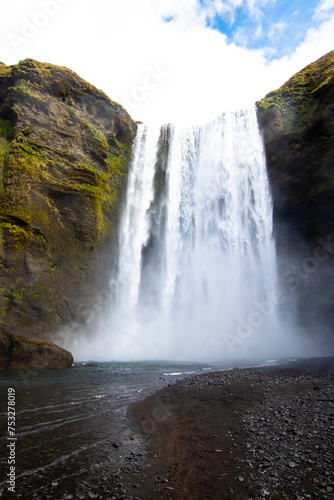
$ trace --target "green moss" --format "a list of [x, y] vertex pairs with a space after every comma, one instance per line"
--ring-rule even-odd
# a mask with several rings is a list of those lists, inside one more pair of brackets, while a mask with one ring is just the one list
[[6, 242], [6, 246], [11, 249], [18, 253], [22, 252], [27, 245], [29, 245], [30, 241], [34, 235], [32, 228], [25, 228], [9, 223], [4, 222], [0, 223], [0, 228], [1, 234], [4, 238]]
[[25, 293], [25, 298], [28, 303], [34, 304], [34, 306], [40, 308], [42, 313], [47, 316], [49, 310], [53, 310], [60, 296], [60, 292], [55, 283], [53, 282], [54, 278], [51, 273], [47, 273], [42, 276], [40, 280], [35, 282]]
[[8, 140], [11, 140], [14, 136], [15, 129], [14, 124], [13, 122], [8, 120], [0, 119], [0, 136], [2, 136]]
[[11, 285], [10, 290], [12, 297], [17, 301], [22, 299], [23, 295], [25, 289], [22, 283], [23, 283], [22, 278], [20, 277], [16, 279], [15, 283]]
[[81, 162], [74, 168], [79, 169], [88, 172], [89, 172], [99, 177], [105, 175], [103, 172], [92, 165], [85, 162]]
[[50, 342], [41, 340], [33, 339], [29, 339], [25, 337], [21, 336], [18, 336], [17, 338], [20, 343], [27, 344], [37, 345], [44, 346], [50, 346]]
[[289, 136], [292, 134], [302, 136], [307, 128], [312, 124], [320, 117], [322, 104], [320, 102], [318, 96], [319, 90], [329, 85], [333, 85], [334, 79], [334, 50], [317, 61], [311, 64], [295, 75], [280, 88], [267, 94], [264, 99], [256, 103], [260, 114], [264, 123], [271, 121], [272, 126], [278, 130], [282, 135]]
[[0, 319], [5, 319], [10, 312], [14, 304], [18, 305], [24, 298], [25, 287], [23, 285], [23, 281], [21, 277], [18, 277], [10, 286], [9, 288], [2, 288], [0, 291]]
[[[83, 80], [74, 72], [66, 67], [53, 65], [48, 63], [44, 63], [30, 59], [27, 59], [20, 61], [16, 67], [18, 74], [25, 76], [27, 72], [29, 72], [32, 85], [40, 91], [45, 90], [45, 87], [48, 87], [56, 92], [56, 96], [61, 98], [66, 96], [69, 94], [77, 94], [79, 95], [86, 92], [91, 92], [95, 94], [99, 94], [102, 98], [107, 98], [104, 93], [89, 83]], [[75, 85], [78, 81], [79, 79], [81, 86]]]
[[10, 309], [10, 300], [6, 295], [7, 292], [5, 288], [1, 288], [0, 291], [0, 319], [4, 319], [7, 315]]
[[37, 86], [32, 85], [30, 81], [28, 80], [24, 80], [18, 85], [13, 87], [9, 87], [8, 91], [9, 90], [14, 93], [21, 96], [21, 99], [25, 97], [33, 98], [34, 102], [36, 100], [40, 101], [45, 102], [46, 99], [44, 95], [38, 92], [38, 91], [35, 87]]
[[44, 210], [40, 209], [41, 210], [34, 210], [33, 218], [35, 224], [41, 225], [45, 227], [49, 227], [52, 223], [51, 216], [50, 218], [50, 213], [46, 207]]
[[14, 128], [14, 124], [8, 120], [0, 119], [0, 190], [3, 189], [4, 185], [3, 179], [5, 174], [5, 170], [7, 158], [7, 156], [11, 148], [10, 143], [11, 139], [13, 138], [15, 129]]
[[102, 132], [102, 131], [93, 126], [92, 123], [85, 121], [86, 124], [91, 131], [95, 140], [100, 143], [100, 144], [102, 147], [106, 152], [107, 154], [109, 151], [109, 145], [107, 140], [105, 136]]
[[101, 245], [105, 238], [106, 234], [110, 231], [113, 219], [118, 215], [120, 196], [124, 191], [131, 154], [131, 147], [122, 145], [121, 154], [117, 155], [112, 153], [108, 153], [106, 161], [107, 165], [107, 172], [102, 172], [92, 165], [85, 163], [80, 163], [78, 169], [83, 172], [87, 172], [93, 175], [91, 181], [95, 184], [72, 184], [74, 189], [86, 192], [94, 199], [95, 209], [95, 215], [97, 236], [95, 241], [93, 247], [97, 247]]
[[29, 207], [24, 203], [23, 204], [24, 199], [20, 197], [20, 203], [17, 202], [16, 198], [9, 199], [5, 197], [3, 193], [0, 192], [0, 206], [1, 210], [0, 215], [0, 221], [5, 222], [11, 221], [14, 219], [24, 221], [24, 226], [31, 223], [31, 212]]
[[37, 158], [41, 158], [41, 155], [39, 151], [34, 147], [32, 147], [32, 144], [28, 144], [24, 142], [21, 142], [15, 141], [14, 145], [15, 149], [15, 152], [21, 154], [21, 155], [26, 157], [28, 156], [32, 156]]

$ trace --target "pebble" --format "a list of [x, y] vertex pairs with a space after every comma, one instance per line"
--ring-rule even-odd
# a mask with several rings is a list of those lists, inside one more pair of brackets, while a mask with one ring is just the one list
[[[333, 490], [331, 482], [334, 476], [331, 467], [333, 450], [330, 423], [333, 418], [333, 407], [322, 401], [334, 401], [334, 369], [329, 369], [322, 373], [304, 372], [295, 373], [279, 372], [271, 373], [258, 371], [254, 385], [262, 395], [269, 386], [271, 395], [252, 407], [243, 417], [246, 436], [244, 447], [246, 454], [254, 461], [252, 466], [255, 484], [263, 484], [258, 498], [263, 497], [313, 499], [330, 500]], [[310, 387], [321, 387], [321, 400], [317, 389], [313, 392], [308, 391]], [[276, 385], [273, 386], [270, 379], [274, 379]], [[309, 486], [310, 480], [314, 486]]]
[[270, 491], [269, 491], [266, 489], [262, 489], [261, 492], [261, 496], [263, 497], [267, 497], [271, 495]]

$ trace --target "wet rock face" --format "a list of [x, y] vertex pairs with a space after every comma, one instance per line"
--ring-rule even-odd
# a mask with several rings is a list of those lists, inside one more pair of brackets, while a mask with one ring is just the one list
[[108, 278], [103, 269], [112, 258], [110, 244], [118, 222], [118, 213], [126, 182], [132, 143], [137, 126], [123, 108], [70, 70], [28, 59], [15, 66], [0, 65], [0, 321], [8, 331], [15, 333], [52, 334], [70, 322], [85, 325], [87, 310], [98, 290], [106, 286]]
[[0, 370], [15, 369], [23, 370], [28, 369], [57, 368], [67, 368], [71, 367], [73, 360], [72, 354], [50, 342], [38, 340], [30, 340], [25, 337], [12, 335], [0, 329]]
[[290, 230], [307, 242], [313, 243], [317, 237], [330, 234], [333, 230], [334, 188], [334, 171], [333, 167], [334, 149], [334, 50], [295, 75], [279, 89], [269, 93], [257, 104], [259, 125], [263, 135], [270, 181], [274, 204], [274, 215], [277, 223], [283, 221], [288, 225]]
[[[258, 120], [264, 141], [269, 178], [273, 197], [274, 211], [274, 224], [278, 253], [281, 260], [281, 269], [283, 277], [289, 269], [293, 269], [296, 286], [291, 300], [295, 301], [301, 324], [308, 326], [312, 331], [329, 329], [333, 332], [334, 322], [333, 299], [334, 295], [334, 264], [332, 244], [334, 240], [334, 87], [334, 51], [331, 52], [306, 67], [294, 76], [280, 88], [266, 95], [261, 101], [257, 102]], [[294, 255], [294, 263], [290, 261]]]

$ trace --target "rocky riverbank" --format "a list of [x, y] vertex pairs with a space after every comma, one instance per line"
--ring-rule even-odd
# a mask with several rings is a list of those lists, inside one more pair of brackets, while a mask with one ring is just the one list
[[[183, 379], [170, 386], [163, 366], [81, 365], [68, 370], [51, 370], [11, 372], [10, 379], [5, 371], [0, 374], [1, 388], [14, 387], [16, 395], [17, 421], [17, 457], [16, 498], [47, 500], [95, 499], [104, 500], [200, 500], [320, 499], [329, 500], [334, 498], [333, 451], [334, 411], [334, 358], [322, 358], [295, 362], [287, 365], [206, 373]], [[7, 455], [6, 450], [7, 423], [4, 417], [0, 422], [3, 446], [0, 461], [4, 472], [0, 484], [0, 497], [13, 498], [6, 486]]]
[[280, 367], [239, 370], [206, 374], [187, 379], [160, 391], [134, 407], [133, 414], [141, 430], [150, 439], [150, 459], [136, 477], [138, 498], [146, 499], [166, 498], [187, 500], [206, 499], [242, 500], [251, 499], [334, 499], [333, 448], [334, 418], [334, 358], [323, 358], [312, 360], [306, 360]]

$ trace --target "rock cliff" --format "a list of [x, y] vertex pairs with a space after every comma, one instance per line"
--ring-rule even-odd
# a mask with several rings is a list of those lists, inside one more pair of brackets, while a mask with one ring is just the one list
[[299, 313], [299, 319], [303, 326], [308, 325], [311, 330], [328, 328], [334, 330], [334, 265], [333, 261], [334, 245], [334, 70], [334, 50], [320, 59], [304, 68], [277, 90], [271, 92], [257, 103], [259, 125], [262, 132], [266, 151], [268, 171], [274, 206], [274, 225], [282, 276], [290, 280], [290, 284]]
[[271, 92], [257, 103], [259, 124], [262, 130], [267, 158], [268, 169], [274, 202], [274, 211], [276, 222], [283, 221], [288, 224], [292, 233], [297, 233], [302, 239], [312, 243], [320, 236], [331, 234], [334, 229], [334, 170], [333, 166], [334, 150], [334, 50], [296, 74], [279, 89]]
[[108, 248], [117, 227], [119, 207], [125, 187], [132, 143], [136, 130], [136, 125], [125, 109], [68, 69], [27, 59], [12, 67], [0, 62], [0, 322], [9, 333], [49, 337], [68, 323], [84, 324], [87, 319], [87, 310], [92, 303], [97, 292], [107, 286], [107, 274], [103, 270], [109, 252]]

